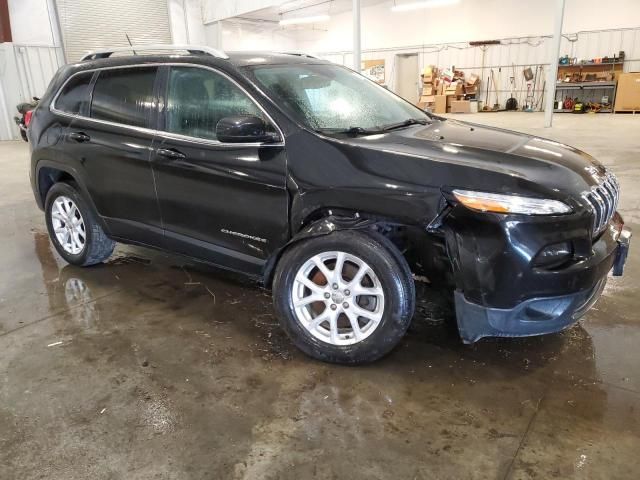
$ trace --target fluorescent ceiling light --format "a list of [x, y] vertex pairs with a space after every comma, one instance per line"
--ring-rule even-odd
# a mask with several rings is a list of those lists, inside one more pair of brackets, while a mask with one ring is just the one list
[[431, 8], [452, 5], [460, 2], [457, 0], [424, 0], [426, 1], [421, 1], [396, 5], [392, 6], [391, 9], [394, 12], [401, 12], [414, 10], [426, 8]]
[[279, 25], [284, 26], [288, 25], [301, 24], [306, 24], [324, 22], [331, 20], [329, 15], [318, 15], [316, 16], [311, 16], [291, 18], [283, 19], [279, 21]]

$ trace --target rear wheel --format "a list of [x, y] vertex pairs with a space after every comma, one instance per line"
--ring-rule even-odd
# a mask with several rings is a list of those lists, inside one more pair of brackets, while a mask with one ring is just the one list
[[45, 205], [46, 222], [50, 238], [58, 253], [70, 264], [81, 266], [87, 266], [99, 263], [107, 259], [115, 249], [115, 242], [107, 237], [91, 210], [73, 185], [65, 183], [58, 183], [53, 185], [47, 194]]
[[374, 361], [388, 353], [400, 340], [408, 328], [414, 311], [415, 289], [408, 264], [392, 243], [374, 232], [342, 231], [300, 242], [285, 253], [278, 265], [273, 287], [274, 303], [283, 328], [298, 347], [312, 357], [329, 362], [352, 364]]

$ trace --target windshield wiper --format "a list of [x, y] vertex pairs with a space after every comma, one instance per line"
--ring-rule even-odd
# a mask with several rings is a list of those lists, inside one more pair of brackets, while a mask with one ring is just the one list
[[426, 119], [419, 119], [411, 118], [401, 122], [387, 125], [381, 128], [383, 131], [387, 131], [405, 127], [418, 124], [425, 125], [431, 122]]
[[378, 129], [370, 129], [356, 126], [345, 129], [340, 129], [324, 128], [315, 130], [321, 133], [340, 134], [345, 134], [354, 136], [363, 135], [369, 135], [381, 133], [382, 130]]

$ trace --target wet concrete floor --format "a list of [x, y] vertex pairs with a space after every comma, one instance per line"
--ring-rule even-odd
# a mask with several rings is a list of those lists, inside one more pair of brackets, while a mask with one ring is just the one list
[[[632, 249], [625, 278], [611, 278], [603, 297], [579, 324], [560, 334], [521, 340], [484, 340], [472, 346], [461, 345], [451, 324], [452, 313], [438, 297], [423, 287], [414, 324], [399, 348], [383, 360], [365, 367], [342, 367], [314, 362], [292, 347], [274, 318], [269, 292], [244, 278], [158, 252], [120, 245], [107, 264], [84, 269], [69, 266], [56, 254], [47, 237], [43, 214], [35, 207], [28, 181], [28, 147], [22, 142], [0, 143], [0, 420], [0, 479], [298, 479], [302, 478], [397, 479], [638, 479], [640, 436], [640, 248]], [[624, 191], [620, 208], [628, 223], [639, 231], [640, 171], [637, 156], [640, 121], [630, 117], [557, 116], [556, 129], [543, 131], [539, 114], [475, 114], [463, 118], [542, 134], [581, 147], [594, 154], [618, 174]]]

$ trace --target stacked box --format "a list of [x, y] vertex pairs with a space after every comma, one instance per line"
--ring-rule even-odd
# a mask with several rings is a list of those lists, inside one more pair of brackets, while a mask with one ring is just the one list
[[418, 102], [418, 107], [424, 110], [429, 109], [433, 110], [435, 103], [435, 96], [437, 92], [439, 81], [437, 68], [430, 65], [425, 67], [421, 75], [422, 81], [422, 90], [420, 98]]
[[426, 67], [421, 75], [422, 79], [422, 89], [420, 98], [417, 104], [421, 109], [428, 109], [439, 114], [448, 112], [457, 113], [470, 112], [470, 98], [475, 98], [479, 90], [480, 79], [478, 75], [472, 73], [466, 78], [463, 71], [453, 68], [440, 70], [434, 66], [430, 65]]

